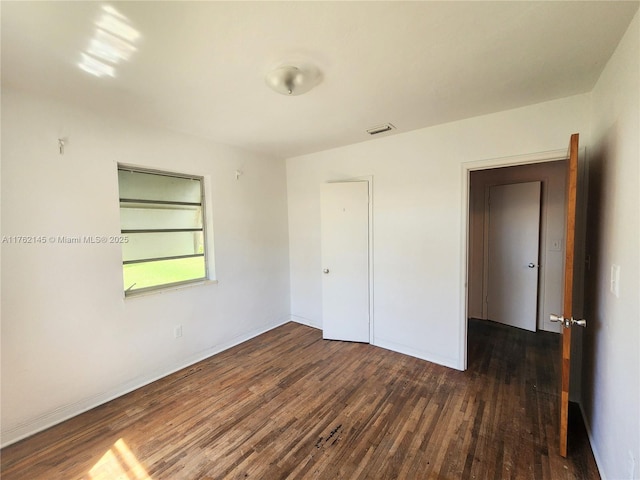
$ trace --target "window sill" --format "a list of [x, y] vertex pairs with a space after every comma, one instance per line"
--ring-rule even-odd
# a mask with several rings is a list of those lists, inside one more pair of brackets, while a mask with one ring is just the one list
[[163, 287], [157, 289], [147, 290], [139, 292], [133, 292], [127, 295], [122, 296], [125, 301], [126, 300], [160, 294], [164, 294], [180, 290], [201, 286], [211, 285], [214, 284], [218, 284], [218, 280], [209, 279], [200, 281], [189, 283], [180, 284], [171, 286]]

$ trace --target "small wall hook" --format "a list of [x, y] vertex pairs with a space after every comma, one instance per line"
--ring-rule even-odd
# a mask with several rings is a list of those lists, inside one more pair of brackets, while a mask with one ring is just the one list
[[64, 155], [65, 141], [65, 139], [63, 138], [59, 138], [58, 141], [59, 153], [60, 155]]
[[235, 177], [237, 181], [239, 178], [243, 173], [242, 171], [238, 170], [235, 171]]

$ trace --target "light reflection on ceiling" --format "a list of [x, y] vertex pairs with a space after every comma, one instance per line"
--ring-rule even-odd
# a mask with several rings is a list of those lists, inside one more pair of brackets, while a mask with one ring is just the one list
[[122, 61], [129, 61], [137, 49], [135, 45], [141, 36], [140, 32], [132, 27], [128, 18], [109, 5], [103, 5], [98, 19], [95, 23], [96, 28], [87, 48], [81, 55], [81, 61], [77, 64], [82, 70], [97, 77], [116, 77], [116, 66]]

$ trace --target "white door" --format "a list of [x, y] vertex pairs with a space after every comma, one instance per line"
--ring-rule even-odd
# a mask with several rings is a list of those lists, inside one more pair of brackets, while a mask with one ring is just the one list
[[489, 199], [488, 266], [487, 311], [490, 320], [536, 332], [538, 284], [539, 229], [540, 219], [540, 182], [523, 183], [490, 187]]
[[321, 190], [321, 238], [322, 274], [323, 338], [327, 339], [365, 342], [369, 342], [369, 183], [364, 181], [323, 184]]

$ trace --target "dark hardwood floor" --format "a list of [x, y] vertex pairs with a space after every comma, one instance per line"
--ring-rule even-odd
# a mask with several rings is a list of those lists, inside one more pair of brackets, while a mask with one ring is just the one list
[[278, 479], [293, 478], [328, 479], [595, 479], [600, 478], [579, 416], [573, 419], [567, 460], [557, 455], [557, 382], [558, 336], [542, 332], [536, 334], [492, 323], [471, 320], [469, 328], [469, 369], [464, 373], [365, 344], [323, 341], [320, 331], [292, 322], [2, 450], [1, 479], [110, 479]]

